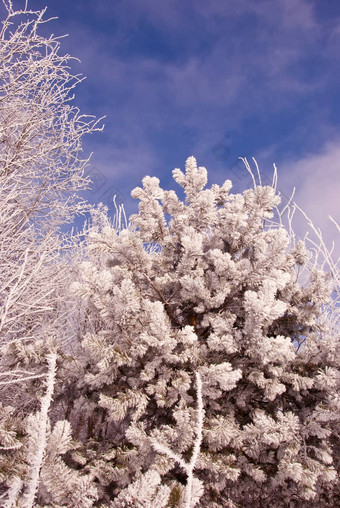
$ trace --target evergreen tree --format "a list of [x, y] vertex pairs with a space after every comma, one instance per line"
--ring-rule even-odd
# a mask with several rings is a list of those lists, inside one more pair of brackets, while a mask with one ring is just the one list
[[81, 265], [79, 282], [72, 289], [84, 301], [82, 351], [77, 360], [77, 379], [68, 378], [62, 391], [70, 394], [68, 415], [79, 447], [69, 455], [69, 465], [86, 471], [97, 485], [99, 502], [115, 507], [154, 506], [160, 507], [281, 506], [334, 506], [339, 501], [337, 472], [339, 443], [339, 334], [335, 325], [339, 312], [331, 296], [338, 282], [335, 276], [317, 267], [303, 240], [298, 243], [282, 222], [273, 220], [281, 200], [274, 187], [258, 185], [239, 194], [231, 194], [231, 181], [207, 189], [207, 172], [191, 157], [187, 160], [185, 174], [177, 168], [172, 174], [186, 194], [183, 203], [173, 191], [163, 191], [157, 178], [144, 177], [143, 188], [136, 188], [131, 195], [139, 200], [139, 213], [132, 216], [126, 227], [117, 228], [99, 211], [88, 236], [88, 260]]

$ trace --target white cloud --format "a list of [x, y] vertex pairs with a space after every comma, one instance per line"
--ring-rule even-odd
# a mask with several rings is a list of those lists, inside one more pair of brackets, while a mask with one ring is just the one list
[[[340, 138], [338, 141], [328, 142], [316, 153], [308, 155], [299, 159], [292, 160], [288, 160], [280, 164], [279, 171], [279, 187], [285, 195], [289, 194], [294, 186], [296, 189], [294, 200], [304, 211], [313, 222], [316, 227], [320, 228], [327, 245], [331, 246], [333, 240], [336, 244], [334, 255], [340, 256], [340, 236], [335, 226], [329, 219], [329, 214], [338, 222], [340, 222]], [[306, 229], [306, 224], [302, 217], [296, 217], [296, 227], [298, 235], [302, 235]]]

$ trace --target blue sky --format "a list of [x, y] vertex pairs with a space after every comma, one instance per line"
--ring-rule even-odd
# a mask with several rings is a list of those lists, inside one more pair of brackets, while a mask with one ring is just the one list
[[46, 25], [46, 29], [56, 34], [70, 34], [62, 43], [62, 50], [81, 59], [81, 64], [74, 64], [74, 71], [83, 73], [87, 78], [78, 88], [75, 101], [82, 111], [100, 116], [106, 115], [104, 133], [92, 136], [84, 144], [85, 150], [94, 152], [91, 169], [95, 182], [89, 199], [109, 203], [113, 192], [125, 203], [128, 213], [134, 212], [137, 206], [130, 197], [130, 192], [146, 174], [160, 177], [162, 186], [176, 188], [170, 177], [174, 167], [183, 167], [187, 156], [194, 155], [208, 170], [210, 183], [221, 183], [228, 178], [234, 182], [234, 191], [242, 191], [249, 182], [246, 172], [236, 164], [239, 156], [255, 157], [265, 177], [271, 178], [273, 162], [277, 164], [279, 172], [279, 187], [286, 197], [296, 185], [296, 199], [329, 239], [338, 233], [327, 221], [328, 214], [339, 220], [340, 162], [340, 1], [334, 0], [179, 0], [30, 0], [31, 8], [49, 7], [46, 14], [60, 18]]

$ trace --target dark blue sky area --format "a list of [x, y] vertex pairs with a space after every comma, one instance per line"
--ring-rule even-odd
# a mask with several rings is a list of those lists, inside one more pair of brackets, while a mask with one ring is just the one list
[[[296, 200], [321, 227], [328, 229], [327, 220], [328, 212], [340, 220], [338, 201], [340, 186], [340, 2], [336, 0], [201, 0], [30, 0], [29, 5], [33, 8], [49, 7], [46, 14], [60, 18], [44, 26], [45, 31], [70, 36], [62, 41], [62, 50], [80, 58], [83, 63], [74, 65], [74, 71], [83, 73], [88, 79], [78, 87], [75, 100], [83, 112], [106, 116], [104, 133], [93, 136], [85, 142], [85, 150], [94, 152], [92, 163], [93, 175], [103, 175], [104, 187], [95, 183], [90, 199], [108, 203], [111, 191], [124, 201], [129, 212], [135, 211], [135, 205], [129, 196], [131, 189], [139, 184], [144, 174], [157, 175], [164, 186], [176, 188], [171, 179], [171, 169], [184, 166], [186, 157], [193, 155], [208, 169], [211, 183], [232, 179], [238, 192], [249, 182], [243, 169], [235, 171], [237, 156], [255, 157], [264, 174], [270, 177], [274, 161], [279, 169], [279, 187], [286, 195], [297, 185]], [[24, 2], [13, 0], [19, 6]]]

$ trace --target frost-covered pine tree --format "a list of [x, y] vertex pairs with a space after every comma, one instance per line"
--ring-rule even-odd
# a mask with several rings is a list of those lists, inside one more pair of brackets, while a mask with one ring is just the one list
[[102, 506], [123, 507], [214, 507], [229, 506], [250, 507], [273, 506], [277, 507], [334, 506], [340, 501], [337, 471], [339, 460], [339, 351], [338, 309], [333, 291], [339, 288], [336, 272], [319, 269], [303, 240], [295, 243], [292, 233], [278, 219], [280, 198], [274, 187], [257, 184], [240, 194], [232, 194], [230, 181], [207, 188], [207, 171], [192, 156], [187, 160], [185, 172], [175, 168], [173, 176], [186, 195], [183, 203], [173, 191], [163, 191], [157, 178], [145, 176], [142, 188], [136, 188], [131, 195], [139, 200], [139, 213], [132, 216], [126, 227], [117, 228], [99, 213], [88, 236], [88, 260], [81, 265], [79, 282], [72, 289], [83, 301], [82, 355], [69, 361], [68, 372], [76, 368], [76, 376], [69, 375], [62, 388], [68, 401], [67, 412], [79, 447], [69, 454], [69, 465], [88, 474], [97, 485], [98, 499]]

